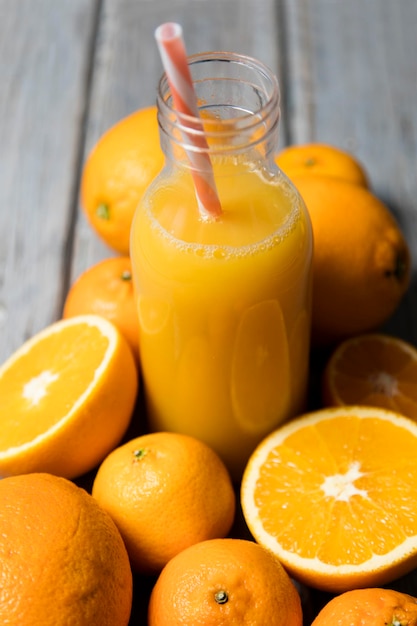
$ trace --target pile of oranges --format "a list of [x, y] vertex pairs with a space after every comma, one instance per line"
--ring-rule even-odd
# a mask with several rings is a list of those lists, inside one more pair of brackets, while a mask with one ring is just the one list
[[[320, 406], [271, 433], [251, 454], [240, 485], [233, 484], [224, 463], [211, 448], [192, 437], [167, 432], [147, 434], [138, 420], [141, 396], [137, 315], [134, 300], [129, 245], [130, 224], [141, 194], [164, 164], [159, 142], [155, 107], [148, 107], [120, 121], [101, 138], [86, 161], [81, 186], [81, 203], [87, 220], [114, 253], [87, 270], [73, 283], [66, 297], [61, 320], [27, 341], [0, 369], [0, 580], [0, 622], [18, 626], [79, 624], [172, 626], [220, 624], [346, 626], [358, 624], [417, 626], [417, 599], [388, 587], [417, 566], [417, 509], [414, 502], [417, 474], [417, 349], [379, 330], [397, 308], [409, 285], [410, 257], [405, 238], [391, 212], [371, 190], [365, 170], [353, 156], [335, 147], [318, 144], [288, 147], [276, 155], [276, 163], [299, 189], [311, 216], [314, 237], [312, 338], [314, 348], [327, 356], [321, 376]], [[324, 590], [332, 598], [318, 606], [310, 603], [309, 588]]]

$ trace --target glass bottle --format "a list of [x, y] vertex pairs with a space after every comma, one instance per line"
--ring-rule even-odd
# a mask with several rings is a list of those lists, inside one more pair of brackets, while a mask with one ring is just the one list
[[[268, 68], [253, 58], [226, 52], [196, 54], [188, 58], [204, 128], [205, 148], [198, 122], [175, 111], [166, 75], [160, 81], [157, 100], [161, 144], [165, 157], [165, 166], [144, 195], [134, 217], [131, 234], [131, 254], [140, 328], [140, 357], [150, 430], [167, 430], [189, 434], [204, 440], [220, 454], [235, 480], [239, 479], [248, 459], [258, 442], [284, 421], [298, 414], [304, 407], [307, 385], [310, 335], [312, 236], [310, 220], [301, 196], [275, 163], [279, 120], [279, 90], [276, 78]], [[196, 159], [189, 156], [209, 155], [222, 211], [219, 218], [210, 218], [199, 211], [193, 180]]]

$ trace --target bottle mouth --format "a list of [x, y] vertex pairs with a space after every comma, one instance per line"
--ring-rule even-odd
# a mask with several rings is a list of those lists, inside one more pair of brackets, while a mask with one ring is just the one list
[[246, 150], [277, 134], [280, 114], [280, 98], [278, 82], [272, 71], [261, 62], [251, 57], [234, 53], [219, 51], [194, 54], [188, 57], [189, 68], [197, 96], [200, 118], [177, 111], [174, 107], [172, 96], [166, 74], [161, 77], [158, 88], [157, 104], [158, 108], [158, 120], [161, 132], [170, 140], [191, 151], [205, 151], [199, 145], [198, 139], [204, 135], [210, 153], [217, 152], [223, 153], [233, 151]]

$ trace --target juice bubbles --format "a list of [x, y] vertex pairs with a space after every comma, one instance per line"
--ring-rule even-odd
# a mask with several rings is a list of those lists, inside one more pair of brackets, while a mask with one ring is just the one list
[[224, 105], [210, 109], [206, 130], [222, 214], [218, 219], [202, 219], [198, 210], [192, 178], [186, 157], [181, 153], [183, 141], [173, 142], [171, 128], [162, 115], [162, 145], [167, 154], [167, 167], [149, 188], [138, 209], [132, 226], [131, 253], [138, 307], [140, 332], [140, 356], [150, 428], [188, 433], [205, 441], [215, 449], [225, 461], [235, 479], [239, 478], [253, 449], [262, 438], [282, 422], [303, 409], [307, 385], [310, 319], [312, 235], [309, 218], [301, 199], [292, 185], [271, 163], [270, 144], [277, 126], [269, 117], [278, 115], [278, 108], [271, 108], [267, 116], [244, 115], [247, 132], [242, 134], [242, 117], [229, 116], [227, 123], [220, 120]]

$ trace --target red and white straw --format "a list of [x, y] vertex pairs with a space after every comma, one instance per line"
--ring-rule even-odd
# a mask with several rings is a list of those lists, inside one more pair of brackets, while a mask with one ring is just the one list
[[156, 29], [155, 36], [163, 65], [170, 88], [175, 108], [181, 113], [194, 117], [193, 124], [189, 124], [190, 129], [201, 131], [193, 134], [187, 134], [187, 138], [198, 150], [187, 150], [187, 155], [190, 162], [193, 177], [196, 196], [201, 216], [205, 218], [221, 216], [222, 211], [216, 188], [211, 161], [208, 152], [208, 145], [203, 130], [203, 125], [200, 120], [196, 96], [188, 64], [186, 52], [182, 36], [182, 28], [179, 24], [169, 22], [163, 24]]

